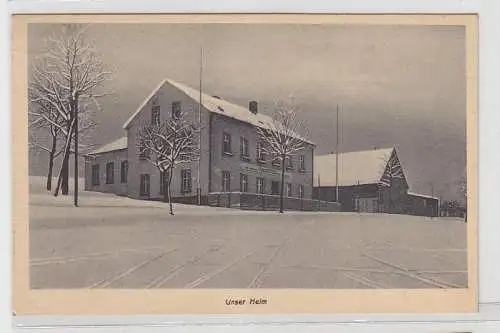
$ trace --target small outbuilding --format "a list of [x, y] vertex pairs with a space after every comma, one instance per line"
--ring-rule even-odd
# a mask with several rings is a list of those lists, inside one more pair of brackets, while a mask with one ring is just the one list
[[397, 149], [393, 148], [378, 149], [314, 156], [314, 177], [313, 198], [325, 201], [335, 201], [340, 203], [343, 211], [405, 214], [427, 216], [438, 216], [439, 206], [439, 200], [435, 197], [409, 192], [409, 187], [405, 172], [398, 155]]

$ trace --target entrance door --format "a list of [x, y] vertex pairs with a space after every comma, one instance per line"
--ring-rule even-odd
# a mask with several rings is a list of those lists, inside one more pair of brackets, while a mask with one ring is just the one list
[[378, 211], [378, 202], [377, 198], [356, 198], [355, 201], [355, 210], [359, 212], [363, 212], [374, 213]]

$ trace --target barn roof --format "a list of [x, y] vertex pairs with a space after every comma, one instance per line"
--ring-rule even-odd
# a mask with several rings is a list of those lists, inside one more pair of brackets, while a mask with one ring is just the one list
[[91, 155], [109, 152], [114, 151], [127, 149], [127, 138], [126, 136], [118, 139], [102, 146], [93, 151], [89, 153]]
[[[384, 173], [387, 163], [396, 148], [388, 148], [384, 149], [376, 149], [361, 151], [339, 153], [339, 169], [338, 186], [348, 186], [362, 184], [371, 184], [378, 183]], [[329, 187], [336, 186], [336, 154], [329, 154], [314, 157], [314, 186]]]
[[[272, 118], [269, 116], [258, 112], [255, 114], [251, 112], [248, 108], [234, 104], [221, 98], [202, 93], [202, 106], [210, 112], [218, 114], [244, 122], [258, 127], [265, 128], [267, 124], [272, 123]], [[130, 124], [154, 95], [166, 84], [170, 84], [180, 90], [197, 103], [199, 103], [200, 97], [200, 91], [170, 79], [166, 79], [161, 82], [143, 102], [132, 116], [127, 121], [123, 126], [124, 130], [128, 128]], [[296, 137], [310, 144], [314, 144], [314, 143], [296, 133]]]
[[414, 192], [408, 191], [407, 194], [411, 196], [419, 197], [429, 199], [439, 200], [439, 198], [438, 197], [429, 195], [416, 193]]

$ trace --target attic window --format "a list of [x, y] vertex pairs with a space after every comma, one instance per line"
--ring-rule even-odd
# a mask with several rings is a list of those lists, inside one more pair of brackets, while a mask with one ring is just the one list
[[221, 106], [217, 106], [217, 108], [219, 111], [224, 112], [224, 110]]
[[156, 106], [157, 105], [159, 104], [159, 99], [157, 95], [155, 96], [153, 96], [152, 101], [152, 105]]

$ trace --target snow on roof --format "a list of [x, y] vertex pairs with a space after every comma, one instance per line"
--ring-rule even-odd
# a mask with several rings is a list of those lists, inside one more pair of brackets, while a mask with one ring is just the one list
[[[220, 98], [203, 93], [201, 93], [202, 103], [204, 108], [211, 112], [229, 117], [255, 126], [264, 128], [273, 121], [271, 117], [267, 115], [259, 113], [253, 114], [248, 108], [237, 105]], [[144, 101], [136, 111], [127, 121], [122, 128], [127, 129], [132, 121], [149, 101], [164, 84], [169, 84], [180, 90], [197, 103], [199, 103], [200, 98], [200, 94], [199, 90], [190, 87], [182, 84], [170, 79], [164, 79]], [[296, 137], [308, 143], [315, 144], [311, 141], [304, 138], [297, 133], [296, 132]]]
[[437, 200], [439, 200], [439, 198], [434, 196], [422, 194], [419, 194], [414, 192], [408, 191], [407, 194], [413, 196], [425, 198]]
[[[387, 163], [395, 149], [393, 148], [376, 149], [361, 151], [339, 153], [338, 160], [339, 167], [338, 186], [348, 186], [362, 184], [371, 184], [378, 183], [384, 173]], [[314, 186], [336, 186], [336, 154], [327, 154], [329, 155], [314, 156]]]
[[123, 137], [104, 145], [97, 149], [89, 153], [92, 155], [119, 150], [127, 149], [127, 137]]

